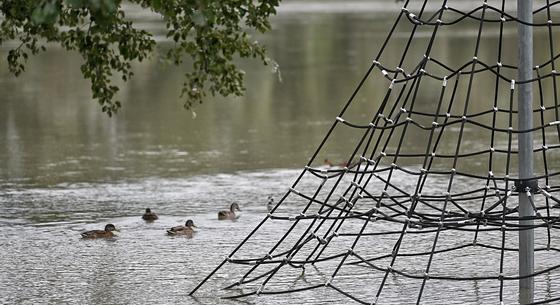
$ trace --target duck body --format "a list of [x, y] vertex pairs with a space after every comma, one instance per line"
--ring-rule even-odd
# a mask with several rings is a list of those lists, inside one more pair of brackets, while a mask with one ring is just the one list
[[185, 226], [176, 226], [171, 228], [167, 230], [167, 234], [173, 236], [180, 235], [184, 235], [188, 237], [192, 237], [193, 233], [195, 233], [194, 229], [196, 226], [192, 220], [187, 220], [185, 224]]
[[218, 219], [221, 220], [232, 220], [237, 218], [235, 211], [241, 211], [237, 203], [236, 204], [235, 202], [231, 204], [230, 209], [229, 211], [219, 211], [218, 214]]
[[112, 232], [117, 230], [113, 224], [107, 224], [104, 230], [94, 230], [88, 231], [81, 233], [82, 238], [86, 239], [105, 238], [110, 238], [115, 236], [116, 235]]
[[155, 213], [150, 210], [152, 209], [147, 208], [145, 212], [142, 216], [142, 219], [146, 221], [154, 221], [158, 219], [158, 217]]

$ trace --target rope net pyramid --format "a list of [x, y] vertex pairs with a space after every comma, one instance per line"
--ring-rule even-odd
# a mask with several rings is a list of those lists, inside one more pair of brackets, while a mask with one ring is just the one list
[[[560, 281], [559, 217], [560, 197], [560, 124], [556, 66], [559, 55], [555, 45], [559, 23], [553, 20], [554, 9], [560, 7], [560, 2], [543, 1], [535, 7], [531, 24], [516, 18], [515, 1], [424, 1], [406, 1], [385, 40], [377, 44], [379, 52], [306, 166], [289, 189], [257, 226], [190, 294], [225, 268], [228, 272], [225, 298], [235, 299], [315, 290], [317, 294], [345, 296], [351, 304], [460, 304], [517, 303], [519, 278], [533, 278], [535, 282], [535, 304], [560, 302], [560, 292], [554, 292], [554, 285]], [[531, 79], [517, 80], [516, 26], [520, 23], [531, 26], [535, 33], [536, 62]], [[521, 134], [531, 134], [534, 139], [534, 179], [519, 179], [517, 142]], [[523, 130], [518, 127], [517, 90], [521, 84], [530, 84], [534, 87], [533, 128]], [[533, 230], [535, 238], [535, 273], [519, 276], [519, 231]], [[323, 162], [340, 138], [352, 139], [354, 147], [345, 147], [347, 158], [343, 164], [326, 167]], [[451, 36], [469, 30], [468, 43], [439, 45], [438, 37]], [[519, 193], [527, 195], [535, 216], [519, 216]], [[258, 233], [269, 230], [279, 233], [276, 240], [264, 242]], [[453, 52], [454, 63], [445, 62], [443, 54]], [[372, 101], [368, 96], [373, 89], [383, 98]], [[365, 100], [370, 103], [365, 114], [363, 106], [352, 108]], [[492, 45], [482, 50], [481, 43]]]

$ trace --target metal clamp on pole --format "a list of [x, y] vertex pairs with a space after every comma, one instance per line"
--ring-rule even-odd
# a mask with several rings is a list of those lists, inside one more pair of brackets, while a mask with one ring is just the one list
[[537, 192], [539, 188], [537, 179], [517, 179], [519, 180], [515, 180], [514, 184], [515, 188], [518, 192], [525, 192], [528, 188], [532, 194]]

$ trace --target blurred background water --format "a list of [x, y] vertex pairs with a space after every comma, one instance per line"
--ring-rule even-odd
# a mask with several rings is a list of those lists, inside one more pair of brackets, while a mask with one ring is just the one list
[[[216, 283], [207, 284], [199, 298], [188, 297], [188, 292], [242, 240], [265, 215], [268, 195], [278, 198], [284, 193], [308, 160], [377, 53], [401, 5], [392, 1], [311, 2], [286, 1], [273, 21], [273, 31], [254, 37], [268, 46], [269, 56], [279, 64], [279, 71], [252, 61], [239, 62], [246, 72], [246, 97], [211, 100], [195, 108], [196, 118], [183, 108], [178, 97], [185, 67], [176, 68], [164, 64], [157, 58], [134, 65], [135, 77], [121, 87], [120, 99], [124, 106], [114, 118], [108, 118], [91, 99], [88, 83], [79, 74], [80, 57], [54, 47], [30, 61], [26, 72], [18, 78], [8, 74], [5, 61], [0, 62], [0, 230], [1, 304], [240, 304], [216, 298], [221, 283], [231, 280], [227, 272], [219, 275]], [[441, 33], [433, 54], [458, 67], [472, 56], [473, 23], [466, 23]], [[366, 123], [379, 104], [388, 84], [379, 76], [366, 84], [347, 116]], [[451, 300], [457, 304], [496, 302], [496, 283], [473, 282], [449, 287], [446, 291], [473, 291], [468, 298]], [[346, 161], [357, 139], [351, 131], [342, 130], [315, 164], [320, 166], [323, 159]], [[305, 292], [297, 304], [342, 304], [351, 301], [329, 289], [318, 294]], [[79, 232], [103, 227], [107, 223], [112, 223], [122, 230], [117, 238], [109, 240], [81, 241]], [[184, 223], [186, 219], [193, 219], [200, 229], [193, 239], [166, 237], [165, 228]], [[496, 59], [497, 27], [493, 26], [485, 30], [479, 58], [491, 61]], [[397, 60], [411, 27], [400, 26], [387, 52], [386, 63]], [[162, 23], [131, 6], [128, 14], [144, 28], [162, 34]], [[244, 211], [237, 221], [217, 222], [216, 211], [226, 209], [235, 199]], [[244, 304], [294, 304], [293, 298], [249, 298]], [[465, 146], [481, 147], [479, 130], [466, 130]], [[148, 206], [160, 215], [160, 220], [149, 225], [140, 220], [140, 216]], [[394, 283], [397, 303], [407, 304], [406, 283]], [[509, 49], [515, 50], [515, 28], [507, 27], [503, 41]], [[420, 108], [434, 106], [433, 93], [428, 91], [419, 94]], [[492, 88], [493, 83], [481, 80], [474, 94], [476, 100], [484, 100], [484, 89]], [[266, 246], [280, 230], [272, 226], [270, 235], [261, 234], [254, 241]], [[486, 160], [474, 160], [465, 167], [472, 171], [486, 171]], [[431, 29], [420, 29], [419, 43], [427, 44]], [[553, 278], [542, 282], [541, 291], [554, 291]], [[536, 48], [536, 62], [546, 58], [549, 50]], [[420, 58], [424, 51], [419, 47], [412, 50], [412, 57]], [[455, 142], [444, 138], [441, 146], [452, 148]], [[287, 206], [287, 211], [299, 213], [301, 206]], [[472, 111], [488, 108], [484, 104], [473, 104]], [[438, 303], [438, 293], [428, 298], [432, 304]], [[515, 58], [515, 51], [505, 55], [510, 62]], [[505, 288], [516, 292], [516, 282]], [[506, 124], [508, 117], [502, 117], [498, 124]], [[160, 38], [162, 51], [167, 42]], [[503, 139], [498, 145], [505, 146], [508, 142]], [[7, 48], [0, 50], [4, 58]]]

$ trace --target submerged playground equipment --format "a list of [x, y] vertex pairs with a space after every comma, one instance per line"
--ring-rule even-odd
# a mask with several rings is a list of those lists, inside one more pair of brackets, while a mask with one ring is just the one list
[[[424, 0], [405, 2], [385, 40], [379, 43], [380, 51], [305, 168], [282, 198], [262, 221], [190, 294], [194, 293], [218, 273], [226, 271], [225, 298], [248, 298], [297, 292], [303, 298], [316, 291], [318, 299], [340, 294], [352, 302], [364, 304], [512, 304], [539, 304], [560, 302], [560, 195], [560, 108], [557, 83], [558, 39], [559, 14], [560, 2], [523, 0], [469, 1]], [[343, 136], [353, 135], [355, 146], [347, 148], [347, 166], [325, 168], [321, 163], [339, 129]], [[351, 109], [370, 82], [383, 93], [364, 118]], [[444, 35], [451, 37], [470, 30], [469, 43], [442, 46], [437, 40]], [[268, 246], [257, 238], [260, 232], [272, 228], [283, 232]], [[450, 52], [459, 65], [442, 60], [443, 52]], [[391, 44], [403, 51], [399, 54], [386, 51]], [[490, 51], [481, 51], [481, 44], [491, 44]], [[539, 34], [533, 43], [533, 33]]]

